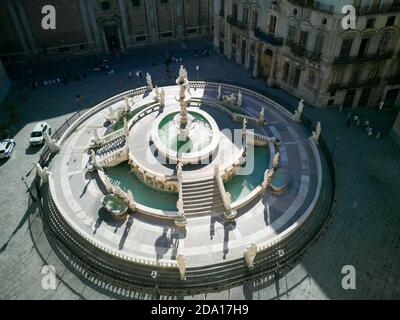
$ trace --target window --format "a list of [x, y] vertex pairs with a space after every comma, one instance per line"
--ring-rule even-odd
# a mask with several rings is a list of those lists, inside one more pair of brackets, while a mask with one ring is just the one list
[[140, 0], [132, 0], [132, 6], [137, 7], [135, 6], [140, 6]]
[[101, 3], [102, 9], [103, 11], [107, 11], [111, 9], [111, 5], [109, 1], [104, 1]]
[[258, 21], [258, 13], [255, 11], [253, 11], [252, 18], [252, 29], [253, 31], [257, 29]]
[[304, 48], [307, 46], [308, 34], [310, 34], [306, 31], [301, 31], [300, 34], [300, 38], [299, 45]]
[[323, 48], [325, 39], [325, 36], [323, 32], [318, 32], [316, 36], [316, 38], [314, 47], [314, 51], [318, 53], [322, 53]]
[[372, 28], [376, 25], [375, 24], [376, 19], [375, 18], [371, 18], [367, 20], [366, 26], [367, 30], [368, 28]]
[[387, 18], [386, 25], [387, 26], [393, 26], [395, 22], [396, 18], [396, 16], [390, 16]]
[[197, 28], [192, 28], [188, 29], [188, 34], [198, 33], [197, 32]]
[[168, 3], [168, 0], [161, 0], [161, 3]]
[[297, 29], [295, 26], [291, 25], [289, 25], [287, 39], [292, 42], [296, 41], [295, 40], [296, 33]]
[[162, 35], [163, 38], [168, 38], [172, 37], [172, 32], [164, 32]]
[[342, 80], [343, 73], [340, 71], [335, 71], [332, 76], [332, 82], [330, 83], [335, 84], [340, 84]]
[[391, 36], [389, 32], [385, 32], [387, 33], [384, 33], [379, 43], [378, 50], [378, 54], [382, 54], [386, 52], [389, 46], [390, 40], [391, 40]]
[[232, 39], [231, 37], [232, 44], [236, 44], [236, 34], [234, 33], [232, 33]]
[[237, 16], [238, 8], [237, 4], [233, 3], [232, 8], [232, 15], [233, 19], [237, 20]]
[[145, 41], [146, 40], [146, 36], [137, 36], [136, 39], [136, 41]]
[[364, 56], [367, 52], [369, 41], [371, 39], [367, 38], [363, 38], [365, 39], [362, 39], [358, 54], [359, 58], [360, 57]]
[[290, 66], [288, 62], [285, 62], [283, 69], [283, 71], [282, 80], [286, 82], [288, 81], [289, 71]]
[[351, 49], [353, 41], [353, 39], [344, 39], [342, 43], [342, 45], [340, 53], [340, 57], [348, 57], [350, 54]]
[[327, 104], [327, 106], [332, 106], [334, 103], [334, 99], [330, 99]]
[[379, 73], [379, 66], [371, 66], [368, 75], [368, 79], [370, 80], [374, 80], [378, 79]]
[[275, 16], [271, 15], [270, 18], [270, 22], [268, 28], [269, 33], [273, 35], [274, 33], [275, 35], [276, 28], [277, 18]]
[[244, 7], [243, 10], [243, 20], [242, 18], [243, 23], [247, 24], [248, 22], [249, 9], [246, 7]]

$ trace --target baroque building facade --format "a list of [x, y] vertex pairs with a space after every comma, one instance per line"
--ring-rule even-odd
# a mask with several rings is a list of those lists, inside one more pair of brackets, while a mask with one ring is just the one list
[[[378, 108], [383, 101], [383, 108], [391, 108], [400, 105], [400, 0], [394, 0], [252, 0], [241, 1], [235, 0], [214, 0], [214, 47], [223, 55], [250, 70], [254, 77], [264, 77], [269, 86], [277, 86], [299, 98], [303, 98], [308, 103], [321, 107], [365, 107]], [[356, 29], [345, 30], [342, 26], [342, 21], [345, 15], [341, 13], [343, 6], [351, 4], [356, 8]]]
[[11, 81], [9, 80], [3, 65], [1, 61], [0, 62], [0, 104], [6, 96], [9, 90], [11, 85]]
[[[126, 49], [201, 36], [212, 35], [213, 31], [213, 0], [34, 0], [2, 0], [0, 4], [0, 58], [7, 63], [56, 59], [63, 56], [115, 51], [125, 51]], [[47, 5], [53, 5], [56, 10], [56, 30], [43, 30], [42, 25], [42, 19], [46, 16], [42, 12], [42, 8]]]

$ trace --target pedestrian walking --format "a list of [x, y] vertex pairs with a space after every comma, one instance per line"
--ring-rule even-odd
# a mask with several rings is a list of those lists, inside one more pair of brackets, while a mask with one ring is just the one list
[[132, 73], [133, 72], [129, 71], [128, 76], [129, 80], [132, 80]]
[[346, 122], [347, 127], [350, 127], [351, 125], [351, 117], [352, 119], [351, 113], [348, 113], [347, 120], [347, 124]]

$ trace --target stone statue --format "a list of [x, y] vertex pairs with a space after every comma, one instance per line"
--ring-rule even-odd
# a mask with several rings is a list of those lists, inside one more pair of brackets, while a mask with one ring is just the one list
[[280, 158], [280, 153], [278, 152], [274, 155], [273, 160], [273, 168], [276, 169], [278, 167]]
[[149, 90], [153, 90], [153, 89], [152, 79], [149, 73], [146, 73], [146, 79]]
[[96, 145], [100, 144], [100, 139], [98, 133], [97, 128], [94, 128], [93, 133], [94, 140], [94, 144]]
[[136, 204], [134, 200], [133, 195], [131, 191], [132, 190], [128, 190], [127, 193], [127, 197], [129, 209], [132, 211], [135, 211], [136, 209]]
[[47, 167], [42, 168], [40, 164], [38, 163], [35, 164], [37, 173], [39, 176], [43, 184], [48, 182], [48, 178], [51, 173], [48, 169]]
[[242, 105], [242, 96], [241, 91], [239, 91], [237, 100], [237, 104], [240, 108]]
[[301, 116], [303, 112], [304, 106], [304, 99], [301, 99], [298, 105], [297, 111], [296, 109], [295, 111], [295, 115], [294, 113], [293, 119], [294, 121], [299, 122], [301, 121]]
[[47, 146], [52, 154], [56, 154], [60, 149], [56, 142], [49, 136], [49, 135], [47, 130], [44, 134], [44, 136], [45, 142]]
[[218, 92], [217, 99], [220, 100], [221, 100], [222, 96], [222, 90], [221, 85], [218, 85]]
[[183, 166], [182, 162], [179, 161], [176, 167], [177, 171], [178, 180], [179, 179], [183, 178], [182, 177], [183, 170]]
[[275, 169], [273, 168], [271, 169], [267, 169], [264, 174], [264, 179], [262, 183], [262, 187], [263, 189], [267, 189], [268, 185], [269, 185], [272, 178], [275, 172]]
[[155, 86], [154, 87], [154, 99], [155, 101], [159, 101], [160, 99], [160, 93], [157, 85]]
[[177, 263], [180, 274], [180, 278], [182, 281], [186, 280], [186, 268], [185, 257], [182, 255], [180, 254], [176, 256]]
[[298, 107], [297, 111], [298, 109], [299, 113], [301, 114], [303, 113], [304, 105], [304, 99], [302, 99], [299, 101]]
[[226, 95], [222, 96], [222, 100], [225, 102], [232, 104], [235, 104], [237, 100], [234, 94], [233, 93], [229, 95]]
[[95, 152], [92, 148], [91, 151], [91, 161], [94, 167], [97, 167], [97, 160]]
[[244, 256], [246, 264], [249, 269], [253, 267], [254, 266], [254, 262], [257, 252], [257, 245], [253, 243], [249, 245], [248, 245], [245, 250], [244, 252]]
[[259, 115], [259, 119], [262, 125], [264, 123], [265, 119], [264, 120], [265, 112], [264, 107], [262, 107], [260, 112]]
[[229, 192], [224, 193], [226, 194], [227, 209], [226, 207], [225, 209], [229, 210], [231, 209], [232, 197], [231, 193]]
[[165, 93], [164, 89], [161, 89], [159, 100], [160, 102], [160, 106], [163, 107], [165, 106]]
[[318, 122], [317, 123], [314, 133], [313, 131], [313, 136], [312, 136], [316, 143], [318, 143], [319, 138], [321, 133], [321, 124], [322, 123]]
[[247, 130], [247, 123], [248, 121], [246, 117], [244, 117], [243, 120], [242, 134], [245, 134]]
[[104, 181], [105, 187], [107, 191], [107, 192], [112, 193], [114, 192], [114, 187], [111, 182], [108, 176], [105, 175], [104, 177]]
[[185, 81], [183, 80], [188, 78], [187, 70], [182, 66], [184, 65], [181, 65], [179, 71], [179, 78], [181, 81]]

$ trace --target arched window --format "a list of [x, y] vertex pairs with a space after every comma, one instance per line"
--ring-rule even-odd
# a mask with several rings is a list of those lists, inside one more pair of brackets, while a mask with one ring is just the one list
[[324, 44], [325, 38], [324, 32], [321, 31], [317, 33], [315, 41], [314, 50], [314, 51], [318, 53], [322, 53], [323, 48]]

